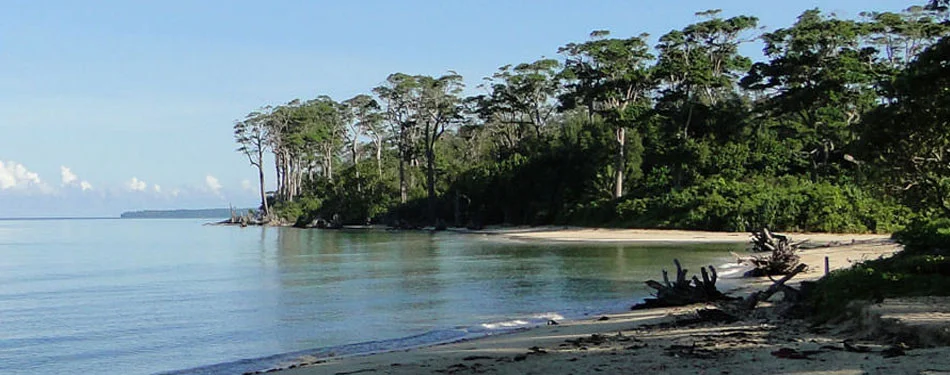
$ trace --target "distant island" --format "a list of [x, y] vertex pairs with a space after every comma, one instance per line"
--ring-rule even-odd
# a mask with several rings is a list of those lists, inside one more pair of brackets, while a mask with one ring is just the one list
[[[210, 219], [231, 218], [231, 209], [227, 208], [215, 208], [213, 209], [187, 209], [165, 210], [150, 210], [123, 212], [119, 218], [128, 219]], [[235, 209], [234, 212], [238, 214], [242, 214], [254, 209], [245, 209]]]

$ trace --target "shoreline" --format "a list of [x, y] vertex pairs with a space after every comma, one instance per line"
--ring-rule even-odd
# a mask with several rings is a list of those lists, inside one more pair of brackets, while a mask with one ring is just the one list
[[[464, 234], [492, 236], [515, 240], [579, 243], [608, 243], [612, 244], [637, 243], [749, 243], [749, 232], [721, 232], [666, 229], [626, 229], [561, 226], [534, 226], [532, 227], [502, 227], [477, 230], [450, 228], [448, 232]], [[809, 239], [808, 244], [822, 246], [832, 244], [842, 244], [867, 241], [886, 240], [890, 238], [889, 234], [808, 233], [807, 233], [778, 232], [789, 236], [795, 240]]]
[[[621, 337], [681, 334], [684, 340], [692, 337], [692, 331], [679, 332], [665, 328], [655, 328], [695, 315], [695, 310], [713, 305], [695, 306], [629, 311], [603, 315], [606, 319], [596, 317], [561, 322], [557, 325], [527, 327], [513, 331], [457, 341], [386, 352], [354, 355], [335, 358], [309, 358], [285, 366], [257, 372], [297, 375], [370, 373], [401, 374], [428, 373], [480, 373], [486, 371], [504, 374], [529, 373], [536, 369], [535, 373], [581, 373], [593, 371], [613, 371], [647, 370], [651, 368], [628, 364], [620, 368], [615, 361]], [[569, 242], [612, 243], [726, 243], [746, 242], [749, 234], [682, 231], [535, 227], [493, 229], [478, 231], [450, 231], [455, 233], [494, 236], [515, 240], [560, 242], [566, 236], [582, 235], [571, 238]], [[885, 235], [821, 234], [805, 234], [787, 233], [795, 239], [812, 239], [811, 244], [819, 246], [802, 251], [802, 261], [810, 265], [809, 269], [793, 279], [793, 283], [820, 278], [823, 274], [823, 259], [827, 256], [832, 270], [846, 267], [855, 262], [891, 255], [900, 248]], [[772, 284], [767, 278], [729, 278], [734, 284], [723, 292], [741, 297]], [[604, 344], [611, 348], [607, 351], [595, 351], [589, 347], [573, 347], [564, 349], [565, 340], [582, 340], [590, 336], [595, 341], [613, 336], [615, 342]], [[672, 362], [659, 365], [669, 370]], [[804, 323], [795, 329], [805, 330]], [[532, 366], [524, 367], [527, 362], [535, 362]], [[547, 356], [555, 351], [560, 355]]]

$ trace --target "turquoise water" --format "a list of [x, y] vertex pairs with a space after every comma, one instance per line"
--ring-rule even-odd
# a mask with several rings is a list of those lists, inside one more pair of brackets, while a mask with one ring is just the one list
[[0, 221], [0, 374], [39, 374], [84, 373], [107, 374], [196, 373], [238, 373], [276, 366], [303, 354], [336, 355], [391, 349], [475, 336], [542, 322], [549, 318], [579, 318], [587, 314], [621, 310], [648, 294], [641, 281], [655, 277], [677, 257], [686, 265], [717, 264], [743, 245], [686, 245], [672, 246], [555, 244], [507, 241], [494, 237], [440, 233], [369, 231], [327, 231], [274, 228], [204, 226], [193, 220], [114, 220]]

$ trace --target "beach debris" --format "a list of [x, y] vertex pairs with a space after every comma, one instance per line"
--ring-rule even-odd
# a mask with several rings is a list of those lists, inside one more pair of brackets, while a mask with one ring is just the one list
[[442, 370], [435, 370], [432, 372], [441, 373], [454, 374], [461, 371], [465, 371], [471, 369], [478, 373], [477, 368], [481, 365], [475, 364], [471, 367], [461, 363], [457, 363], [449, 366]]
[[463, 358], [462, 360], [464, 361], [468, 361], [485, 360], [493, 359], [493, 357], [487, 356], [480, 356], [476, 355], [474, 356], [468, 356]]
[[898, 344], [884, 349], [881, 353], [884, 358], [891, 358], [906, 355], [905, 349], [903, 345]]
[[777, 358], [792, 359], [810, 360], [815, 359], [810, 356], [821, 353], [821, 350], [811, 350], [801, 351], [791, 348], [784, 347], [770, 353]]
[[716, 358], [717, 354], [716, 352], [698, 347], [694, 344], [692, 345], [683, 345], [673, 344], [665, 349], [666, 355], [676, 357], [682, 357], [704, 359], [711, 359]]
[[704, 323], [724, 323], [726, 324], [735, 322], [739, 320], [739, 318], [733, 315], [718, 309], [699, 309], [695, 311], [698, 316], [684, 319], [678, 319], [668, 324], [669, 327], [684, 327]]
[[538, 346], [534, 346], [530, 348], [529, 349], [530, 352], [526, 354], [547, 354], [548, 352], [542, 348]]
[[676, 278], [674, 282], [670, 283], [668, 272], [662, 269], [663, 283], [651, 280], [646, 281], [646, 285], [656, 290], [653, 298], [644, 299], [644, 302], [633, 306], [633, 310], [661, 307], [683, 306], [698, 303], [712, 302], [733, 299], [719, 291], [716, 287], [718, 276], [714, 266], [700, 267], [702, 280], [695, 276], [687, 278], [687, 270], [682, 268], [678, 259], [673, 259], [676, 267]]
[[747, 297], [743, 304], [746, 310], [753, 310], [758, 303], [764, 301], [768, 300], [771, 296], [779, 291], [783, 291], [787, 301], [800, 297], [801, 292], [784, 284], [799, 273], [804, 271], [807, 267], [805, 264], [799, 264], [796, 268], [780, 279], [775, 281], [769, 288], [764, 291], [758, 291], [754, 292]]
[[[809, 240], [794, 242], [788, 236], [770, 232], [766, 227], [757, 232], [752, 232], [750, 239], [752, 246], [751, 250], [754, 254], [750, 257], [739, 258], [739, 262], [755, 267], [744, 275], [748, 277], [753, 277], [788, 274], [800, 264], [800, 257], [797, 253], [800, 246]], [[761, 253], [767, 253], [767, 255], [756, 255]]]
[[855, 345], [851, 339], [843, 340], [843, 346], [845, 351], [849, 352], [862, 353], [866, 353], [871, 352], [872, 349], [870, 347], [859, 345]]
[[376, 372], [378, 370], [374, 368], [364, 368], [366, 369], [361, 369], [352, 371], [340, 372], [335, 373], [335, 375], [350, 375], [362, 373], [372, 372]]
[[595, 320], [598, 321], [606, 321], [610, 319], [608, 316], [602, 316]]

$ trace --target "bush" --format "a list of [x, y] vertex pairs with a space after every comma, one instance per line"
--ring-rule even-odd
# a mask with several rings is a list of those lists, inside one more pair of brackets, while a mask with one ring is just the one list
[[891, 258], [869, 261], [858, 264], [849, 269], [835, 271], [820, 280], [809, 299], [810, 304], [819, 320], [826, 320], [840, 315], [845, 312], [847, 304], [856, 300], [879, 300], [885, 298], [908, 296], [950, 295], [950, 256], [943, 254], [950, 243], [950, 219], [918, 219], [899, 232], [895, 233], [894, 237], [905, 246], [904, 250]]
[[319, 198], [306, 196], [290, 202], [284, 201], [278, 202], [274, 204], [271, 210], [275, 216], [285, 222], [291, 222], [297, 225], [308, 223], [314, 219], [313, 213], [318, 212], [322, 206], [322, 202]]
[[807, 179], [788, 176], [779, 178], [760, 178], [749, 181], [728, 180], [721, 178], [709, 178], [689, 187], [650, 197], [629, 197], [616, 204], [615, 225], [622, 226], [712, 230], [721, 231], [748, 231], [764, 227], [785, 231], [861, 233], [865, 232], [888, 233], [900, 228], [909, 214], [909, 209], [888, 200], [881, 200], [854, 186], [842, 186], [825, 182], [815, 183]]
[[903, 244], [905, 252], [923, 254], [946, 254], [950, 248], [950, 219], [946, 218], [929, 219], [927, 218], [918, 218], [904, 229], [894, 234], [894, 239]]
[[849, 269], [837, 270], [820, 280], [808, 299], [817, 319], [823, 321], [842, 315], [851, 301], [862, 300], [879, 300], [887, 298], [910, 296], [950, 295], [950, 258], [942, 255], [915, 255], [907, 253], [902, 253], [892, 258], [869, 261], [858, 264]]

